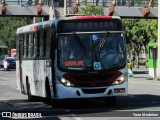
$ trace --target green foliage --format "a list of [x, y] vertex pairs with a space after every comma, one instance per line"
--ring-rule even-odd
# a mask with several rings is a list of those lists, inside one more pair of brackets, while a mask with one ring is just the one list
[[129, 53], [130, 54], [139, 55], [143, 49], [144, 51], [145, 49], [146, 54], [147, 52], [147, 44], [150, 42], [156, 42], [158, 39], [158, 20], [156, 19], [123, 19], [123, 22], [125, 26], [126, 34], [126, 38], [129, 44], [127, 45]]
[[100, 6], [88, 5], [87, 6], [85, 5], [81, 7], [81, 11], [77, 13], [79, 14], [90, 15], [88, 16], [94, 15], [98, 16], [99, 15], [104, 15], [104, 11], [103, 7]]
[[16, 32], [17, 28], [25, 25], [33, 23], [33, 19], [32, 18], [22, 17], [1, 17], [0, 22], [0, 45], [4, 45], [8, 46], [9, 50], [13, 48], [16, 48]]
[[137, 7], [139, 6], [139, 0], [134, 0], [134, 6]]

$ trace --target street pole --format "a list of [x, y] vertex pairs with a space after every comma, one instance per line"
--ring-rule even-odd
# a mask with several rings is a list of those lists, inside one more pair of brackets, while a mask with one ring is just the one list
[[66, 16], [67, 12], [67, 1], [69, 0], [64, 0], [64, 16]]
[[35, 25], [36, 21], [36, 17], [33, 17], [33, 22]]
[[[158, 17], [158, 75], [157, 79], [160, 80], [160, 56], [159, 58], [160, 54], [160, 35], [159, 37], [160, 33], [160, 18]], [[160, 0], [158, 0], [158, 16], [160, 14]]]

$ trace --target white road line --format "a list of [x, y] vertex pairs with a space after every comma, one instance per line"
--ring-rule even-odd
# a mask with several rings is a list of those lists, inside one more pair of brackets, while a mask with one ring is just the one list
[[73, 118], [76, 120], [83, 120], [81, 118], [75, 117]]

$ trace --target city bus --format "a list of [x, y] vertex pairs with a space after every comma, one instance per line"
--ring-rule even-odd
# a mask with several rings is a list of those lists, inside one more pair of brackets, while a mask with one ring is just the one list
[[7, 55], [8, 57], [8, 47], [6, 46], [1, 46], [0, 44], [0, 67], [3, 67], [3, 60], [4, 60]]
[[148, 46], [148, 63], [149, 75], [152, 77], [156, 78], [157, 74], [158, 75], [157, 71], [158, 67], [158, 43], [149, 43]]
[[55, 105], [57, 101], [65, 99], [92, 98], [104, 98], [106, 102], [110, 105], [114, 105], [116, 101], [116, 96], [127, 96], [128, 92], [128, 80], [126, 52], [126, 43], [124, 29], [122, 22], [120, 17], [114, 16], [70, 16], [72, 17], [67, 17], [50, 20], [21, 27], [17, 29], [17, 45], [16, 66], [17, 82], [19, 90], [24, 94], [28, 94], [28, 100], [31, 101], [37, 96], [44, 97], [48, 100], [52, 101], [52, 105]]

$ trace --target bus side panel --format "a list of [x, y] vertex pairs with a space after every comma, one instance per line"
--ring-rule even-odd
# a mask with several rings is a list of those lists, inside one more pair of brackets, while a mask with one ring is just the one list
[[26, 87], [26, 78], [28, 78], [30, 86], [31, 92], [32, 95], [37, 96], [46, 97], [46, 93], [45, 82], [47, 77], [50, 82], [51, 80], [51, 67], [46, 65], [46, 63], [51, 60], [26, 60], [22, 62], [23, 66], [22, 64], [23, 74], [23, 82]]

